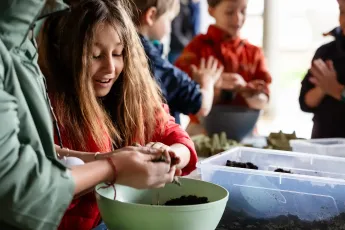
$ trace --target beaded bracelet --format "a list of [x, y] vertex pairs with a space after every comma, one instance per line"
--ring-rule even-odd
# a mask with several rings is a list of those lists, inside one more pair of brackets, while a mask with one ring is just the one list
[[104, 183], [107, 185], [105, 186], [99, 187], [98, 190], [101, 189], [106, 189], [110, 187], [112, 187], [114, 191], [114, 200], [116, 200], [116, 190], [115, 186], [117, 175], [117, 171], [116, 167], [114, 163], [111, 159], [112, 158], [106, 158], [109, 163], [111, 166], [113, 170], [114, 174], [114, 178], [113, 182]]
[[116, 183], [117, 175], [117, 169], [114, 163], [111, 158], [106, 158], [109, 163], [110, 164], [112, 168], [114, 173], [114, 177], [113, 181], [108, 184], [114, 184]]
[[101, 152], [96, 152], [94, 155], [94, 159], [97, 160], [98, 160], [97, 157], [100, 153]]
[[64, 156], [60, 155], [57, 151], [56, 154], [57, 152], [57, 157], [60, 159], [66, 159], [66, 156], [67, 158], [70, 154], [70, 150], [67, 148], [61, 148], [61, 150], [66, 150], [68, 152], [67, 155], [62, 155]]

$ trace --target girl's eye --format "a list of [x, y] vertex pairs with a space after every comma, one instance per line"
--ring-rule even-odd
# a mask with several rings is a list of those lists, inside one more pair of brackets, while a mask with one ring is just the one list
[[116, 57], [120, 57], [124, 54], [122, 52], [119, 54], [114, 53], [113, 56]]
[[92, 58], [95, 59], [100, 59], [101, 57], [101, 55], [93, 55]]

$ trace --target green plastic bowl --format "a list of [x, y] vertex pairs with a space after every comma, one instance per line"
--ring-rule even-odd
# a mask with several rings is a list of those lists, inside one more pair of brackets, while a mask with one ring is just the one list
[[[96, 195], [98, 206], [100, 210], [102, 218], [109, 230], [214, 230], [217, 226], [224, 212], [229, 195], [227, 190], [217, 185], [203, 181], [185, 178], [180, 178], [181, 187], [174, 184], [167, 184], [165, 188], [149, 190], [139, 190], [124, 186], [116, 185], [116, 200], [114, 200], [114, 191], [113, 187], [103, 188], [103, 184], [96, 186]], [[163, 204], [168, 200], [180, 197], [184, 195], [195, 195], [200, 197], [204, 196], [209, 198], [209, 203], [197, 205], [181, 206], [159, 206], [150, 204], [157, 204], [157, 198], [159, 198], [160, 203]]]

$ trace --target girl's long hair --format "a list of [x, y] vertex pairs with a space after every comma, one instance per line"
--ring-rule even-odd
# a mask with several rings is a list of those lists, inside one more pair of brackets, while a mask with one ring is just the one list
[[[39, 37], [39, 63], [43, 73], [46, 77], [52, 101], [59, 123], [70, 146], [76, 149], [86, 150], [87, 136], [91, 136], [100, 149], [106, 149], [107, 140], [104, 136], [109, 136], [117, 148], [130, 145], [135, 141], [144, 144], [151, 139], [156, 132], [158, 127], [162, 128], [167, 118], [162, 108], [162, 98], [159, 88], [150, 73], [147, 59], [134, 25], [129, 14], [127, 0], [83, 0], [78, 4], [72, 6], [71, 11], [60, 15], [52, 16], [47, 19]], [[109, 94], [102, 100], [96, 97], [91, 78], [88, 73], [95, 28], [104, 23], [113, 26], [117, 32], [124, 47], [123, 54], [124, 68]]]

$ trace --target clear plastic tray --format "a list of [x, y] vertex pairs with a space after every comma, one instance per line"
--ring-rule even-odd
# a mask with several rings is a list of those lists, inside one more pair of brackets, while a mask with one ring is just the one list
[[325, 139], [321, 139], [303, 140], [291, 140], [290, 143], [294, 152], [311, 153], [315, 154], [332, 156], [339, 157], [345, 157], [345, 138], [329, 138]]
[[[241, 220], [249, 222], [264, 220], [274, 220], [283, 216], [301, 221], [309, 222], [316, 221], [327, 220], [345, 213], [345, 159], [318, 155], [280, 151], [238, 147], [212, 157], [198, 163], [198, 167], [202, 180], [208, 181], [225, 187], [230, 193], [226, 210], [220, 224], [225, 227], [230, 226], [235, 221]], [[225, 166], [228, 160], [246, 163], [251, 162], [260, 168], [257, 170], [229, 167]], [[273, 172], [279, 168], [286, 170], [291, 170], [292, 174]]]

